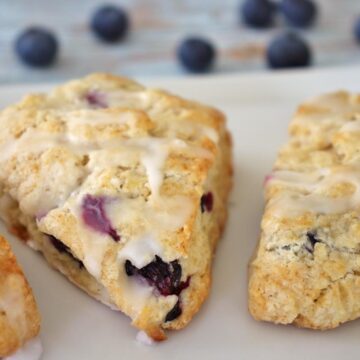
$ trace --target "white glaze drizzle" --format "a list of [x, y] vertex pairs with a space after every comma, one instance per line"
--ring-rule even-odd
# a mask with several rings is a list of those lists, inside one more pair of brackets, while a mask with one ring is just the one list
[[169, 150], [169, 146], [164, 144], [151, 143], [148, 147], [149, 152], [144, 152], [141, 159], [142, 163], [146, 170], [148, 178], [148, 182], [152, 193], [152, 197], [159, 195], [159, 190], [162, 184], [164, 175], [163, 170], [164, 165], [167, 158]]
[[[140, 156], [140, 160], [146, 170], [147, 175], [150, 188], [154, 197], [158, 196], [163, 179], [163, 167], [171, 149], [186, 149], [188, 145], [180, 139], [168, 139], [149, 137], [124, 140], [116, 140], [100, 143], [88, 141], [73, 136], [68, 136], [61, 134], [55, 134], [40, 132], [30, 129], [17, 140], [13, 139], [7, 143], [0, 146], [0, 161], [5, 161], [15, 154], [23, 152], [30, 153], [39, 153], [55, 146], [63, 146], [75, 153], [81, 155], [86, 153], [91, 155], [104, 149], [118, 150], [120, 154], [117, 158], [121, 161], [131, 153], [138, 153]], [[189, 150], [194, 156], [205, 157], [212, 157], [211, 153], [205, 149], [189, 145]], [[50, 203], [42, 205], [44, 211], [48, 210], [56, 204], [56, 199]], [[108, 158], [108, 162], [114, 164], [116, 160], [113, 158]], [[108, 166], [107, 162], [103, 160], [102, 166]], [[65, 195], [69, 193], [69, 191], [61, 191]], [[45, 198], [41, 196], [39, 200]], [[98, 162], [95, 166], [99, 167]]]
[[2, 144], [0, 148], [0, 161], [6, 161], [14, 155], [22, 152], [33, 153], [37, 153], [45, 150], [53, 146], [64, 144], [64, 136], [60, 134], [43, 133], [35, 131], [33, 129], [29, 129], [18, 139], [13, 138]]
[[147, 333], [143, 331], [139, 331], [136, 336], [136, 341], [141, 344], [143, 345], [150, 346], [154, 345], [154, 340], [146, 334]]
[[139, 109], [144, 110], [149, 106], [151, 99], [151, 93], [144, 91], [113, 91], [108, 93], [107, 94], [107, 102], [110, 107], [121, 107]]
[[119, 251], [118, 256], [119, 260], [129, 260], [138, 268], [142, 268], [148, 264], [154, 259], [155, 255], [162, 257], [163, 251], [161, 246], [151, 233], [145, 234], [136, 239], [133, 239], [127, 242], [121, 250]]
[[73, 111], [66, 113], [66, 121], [68, 124], [70, 131], [74, 126], [81, 125], [110, 125], [112, 124], [117, 125], [121, 125], [130, 124], [137, 120], [137, 116], [135, 112], [125, 109], [116, 115], [111, 111], [102, 111], [100, 112], [96, 110], [80, 109], [82, 110]]
[[339, 132], [360, 132], [360, 119], [356, 119], [358, 120], [350, 121], [346, 123], [340, 128]]
[[[309, 173], [301, 173], [289, 171], [276, 171], [267, 183], [267, 187], [278, 184], [286, 188], [281, 190], [270, 200], [268, 206], [275, 214], [283, 216], [295, 216], [305, 212], [311, 212], [329, 214], [340, 213], [354, 209], [360, 206], [360, 170], [353, 168], [344, 168], [332, 170], [328, 169], [322, 169]], [[347, 183], [352, 185], [355, 189], [353, 193], [339, 198], [334, 198], [324, 194], [327, 189], [339, 183]]]
[[32, 153], [40, 153], [54, 147], [61, 146], [67, 148], [73, 152], [79, 154], [85, 153], [98, 148], [98, 146], [94, 143], [81, 141], [80, 139], [73, 136], [68, 136], [61, 133], [40, 132], [33, 129], [29, 129], [18, 139], [13, 138], [0, 145], [0, 162], [5, 161], [9, 159], [16, 154], [17, 155], [23, 153], [29, 154]]

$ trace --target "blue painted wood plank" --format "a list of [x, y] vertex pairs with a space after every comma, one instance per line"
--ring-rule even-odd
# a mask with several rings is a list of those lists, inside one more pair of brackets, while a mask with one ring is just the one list
[[[246, 28], [238, 22], [238, 0], [124, 0], [120, 2], [129, 10], [132, 23], [132, 31], [125, 42], [114, 45], [105, 45], [95, 40], [88, 28], [89, 19], [94, 9], [103, 2], [96, 0], [79, 1], [65, 0], [60, 1], [40, 0], [1, 0], [0, 8], [0, 83], [35, 82], [61, 80], [79, 76], [94, 71], [108, 71], [133, 76], [142, 76], [185, 75], [176, 61], [175, 52], [176, 45], [184, 37], [190, 34], [196, 34], [206, 36], [214, 42], [219, 52], [214, 72], [253, 71], [266, 69], [263, 56], [268, 41], [277, 33], [286, 29], [280, 18], [275, 28], [265, 31], [257, 31]], [[356, 16], [360, 16], [360, 2], [351, 0], [318, 0], [321, 15], [317, 24], [314, 28], [302, 32], [314, 48], [316, 66], [338, 65], [360, 62], [360, 46], [353, 40], [352, 27]], [[53, 68], [44, 70], [29, 69], [18, 62], [13, 51], [13, 40], [19, 32], [28, 25], [43, 25], [51, 28], [58, 34], [61, 44], [60, 59]]]

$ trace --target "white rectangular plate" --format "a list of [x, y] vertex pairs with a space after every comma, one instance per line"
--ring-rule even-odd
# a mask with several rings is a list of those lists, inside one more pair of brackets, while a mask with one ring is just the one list
[[[278, 326], [254, 321], [247, 311], [247, 265], [259, 235], [259, 225], [263, 208], [262, 187], [264, 176], [270, 171], [278, 148], [286, 139], [287, 126], [296, 105], [305, 99], [319, 93], [340, 89], [360, 90], [360, 67], [345, 68], [310, 71], [282, 72], [254, 75], [239, 75], [193, 78], [178, 80], [144, 80], [148, 85], [166, 88], [181, 95], [208, 103], [224, 111], [228, 117], [234, 141], [234, 156], [235, 176], [234, 189], [230, 199], [230, 215], [226, 232], [218, 247], [213, 270], [213, 286], [209, 299], [188, 327], [181, 331], [169, 333], [168, 341], [149, 347], [135, 342], [136, 330], [130, 326], [130, 320], [120, 313], [112, 311], [90, 298], [71, 284], [61, 275], [48, 267], [43, 258], [9, 235], [10, 240], [34, 290], [42, 316], [42, 336], [45, 360], [82, 359], [90, 360], [109, 359], [140, 360], [163, 359], [287, 359], [354, 359], [358, 357], [359, 346], [360, 320], [351, 322], [331, 331], [321, 332], [299, 329], [292, 326]], [[0, 86], [0, 106], [16, 100], [26, 92], [45, 90], [49, 86]], [[0, 228], [6, 234], [5, 228]]]

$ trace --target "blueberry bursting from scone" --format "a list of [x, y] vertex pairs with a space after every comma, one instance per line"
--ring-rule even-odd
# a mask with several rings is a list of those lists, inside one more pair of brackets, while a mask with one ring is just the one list
[[0, 113], [0, 216], [14, 233], [20, 234], [29, 245], [42, 252], [49, 263], [90, 295], [110, 306], [127, 314], [136, 328], [144, 331], [155, 340], [164, 340], [166, 329], [180, 329], [187, 325], [199, 309], [209, 293], [213, 253], [226, 221], [226, 203], [231, 184], [231, 144], [223, 115], [216, 110], [175, 96], [159, 90], [148, 89], [130, 80], [103, 74], [95, 74], [59, 87], [48, 94], [30, 95], [18, 104], [9, 107]]
[[317, 97], [306, 102], [299, 107], [290, 126], [290, 140], [281, 150], [277, 158], [273, 173], [265, 179], [265, 194], [266, 206], [261, 225], [261, 235], [259, 244], [249, 269], [249, 310], [255, 319], [322, 330], [335, 328], [343, 323], [360, 317], [360, 163], [359, 159], [360, 123], [359, 119], [360, 107], [360, 95], [342, 92]]

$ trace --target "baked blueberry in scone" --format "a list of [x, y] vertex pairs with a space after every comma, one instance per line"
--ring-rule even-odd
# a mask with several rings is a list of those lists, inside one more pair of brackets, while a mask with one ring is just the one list
[[10, 246], [4, 238], [0, 236], [0, 358], [11, 355], [23, 346], [30, 340], [38, 335], [40, 328], [40, 318], [36, 304], [30, 287], [11, 250]]
[[0, 184], [1, 200], [0, 213], [8, 228], [44, 254], [47, 260], [73, 282], [92, 296], [130, 316], [134, 326], [144, 331], [155, 340], [165, 339], [164, 329], [179, 329], [185, 326], [197, 311], [209, 292], [212, 256], [226, 219], [226, 202], [231, 183], [230, 137], [226, 129], [224, 116], [216, 110], [175, 96], [163, 91], [146, 88], [130, 80], [104, 74], [95, 74], [59, 87], [49, 93], [27, 96], [19, 103], [4, 110], [0, 115]]
[[279, 153], [273, 172], [265, 181], [266, 206], [261, 227], [261, 237], [255, 256], [250, 265], [249, 296], [249, 306], [251, 314], [257, 319], [285, 324], [293, 323], [299, 326], [317, 329], [329, 329], [360, 316], [360, 95], [340, 92], [316, 98], [301, 105], [297, 111], [290, 126], [290, 140]]

